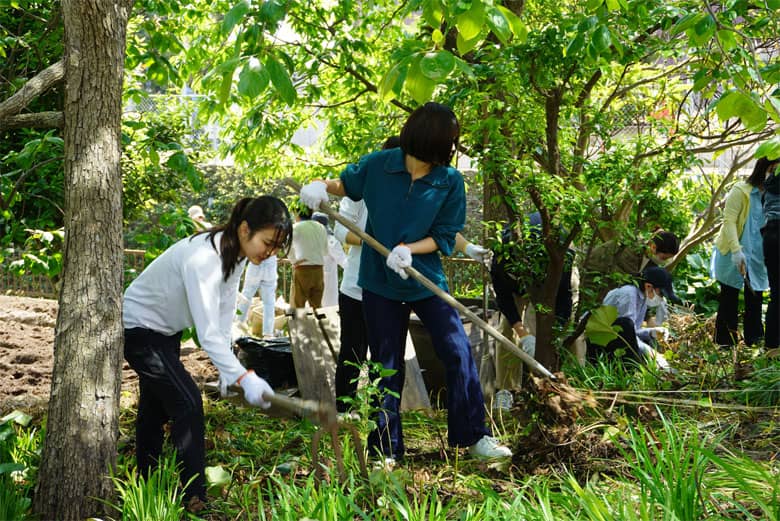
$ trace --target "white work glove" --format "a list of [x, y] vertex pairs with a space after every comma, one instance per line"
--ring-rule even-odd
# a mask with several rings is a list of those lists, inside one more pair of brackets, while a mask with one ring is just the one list
[[329, 199], [327, 191], [327, 184], [322, 181], [313, 181], [302, 187], [299, 195], [302, 202], [308, 207], [313, 210], [318, 210], [323, 202], [327, 203]]
[[412, 265], [412, 254], [409, 248], [404, 245], [396, 245], [387, 257], [386, 262], [387, 266], [398, 274], [402, 279], [406, 280], [408, 276], [404, 269]]
[[492, 258], [492, 251], [481, 246], [472, 243], [468, 243], [465, 249], [465, 254], [472, 259], [486, 265], [489, 265]]
[[254, 371], [251, 370], [241, 378], [240, 384], [244, 392], [245, 399], [249, 404], [260, 407], [267, 410], [272, 404], [265, 398], [274, 395], [274, 391], [266, 381], [256, 375]]
[[535, 357], [536, 345], [536, 339], [534, 335], [529, 334], [522, 337], [518, 340], [523, 351], [533, 358]]
[[657, 340], [661, 340], [668, 341], [670, 337], [670, 332], [668, 328], [659, 326], [660, 327], [654, 327], [650, 328], [650, 334]]
[[732, 252], [731, 259], [740, 274], [744, 277], [746, 270], [746, 258], [744, 254], [741, 249], [736, 252]]

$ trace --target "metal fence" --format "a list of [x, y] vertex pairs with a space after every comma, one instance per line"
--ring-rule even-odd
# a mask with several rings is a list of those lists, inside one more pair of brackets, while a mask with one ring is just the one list
[[[443, 264], [450, 292], [457, 297], [478, 297], [482, 295], [487, 274], [485, 269], [474, 260], [462, 258], [443, 258]], [[0, 269], [0, 293], [45, 298], [56, 299], [58, 292], [54, 282], [48, 276], [28, 273], [20, 276], [7, 270]], [[145, 267], [146, 259], [144, 250], [129, 250], [124, 250], [125, 285], [129, 284]], [[286, 300], [289, 298], [292, 274], [292, 267], [287, 259], [280, 259], [278, 264], [279, 268], [279, 278], [276, 295], [281, 296]], [[16, 259], [6, 259], [8, 263]]]

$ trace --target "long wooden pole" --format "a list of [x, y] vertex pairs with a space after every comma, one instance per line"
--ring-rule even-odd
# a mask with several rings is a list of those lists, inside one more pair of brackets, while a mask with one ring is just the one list
[[[451, 306], [467, 317], [475, 324], [518, 357], [539, 375], [555, 380], [557, 379], [550, 371], [504, 336], [499, 331], [483, 320], [476, 314], [449, 294], [444, 291], [413, 267], [409, 267], [404, 269], [409, 275]], [[362, 230], [358, 226], [335, 211], [326, 203], [322, 203], [319, 209], [343, 225], [366, 243], [385, 257], [391, 252], [382, 244]], [[297, 181], [287, 177], [283, 182], [299, 194], [301, 188]]]

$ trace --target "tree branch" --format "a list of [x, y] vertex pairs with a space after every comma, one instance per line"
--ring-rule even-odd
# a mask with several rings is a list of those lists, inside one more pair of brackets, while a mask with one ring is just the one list
[[48, 67], [26, 82], [19, 90], [6, 100], [0, 103], [0, 121], [4, 120], [11, 116], [17, 115], [33, 100], [53, 86], [64, 79], [65, 73], [65, 68], [64, 61], [61, 60]]
[[49, 111], [45, 112], [22, 114], [15, 115], [4, 118], [0, 118], [0, 130], [23, 128], [35, 128], [39, 129], [62, 128], [64, 123], [64, 117], [62, 112], [58, 111]]

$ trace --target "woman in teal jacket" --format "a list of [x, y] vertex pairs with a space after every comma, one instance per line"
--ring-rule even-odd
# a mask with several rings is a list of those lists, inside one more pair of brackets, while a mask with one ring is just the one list
[[450, 255], [455, 247], [455, 236], [465, 225], [465, 190], [462, 175], [450, 165], [459, 139], [459, 126], [452, 109], [436, 103], [427, 103], [410, 114], [401, 132], [399, 148], [379, 151], [364, 157], [356, 164], [349, 165], [337, 179], [314, 181], [301, 189], [301, 200], [314, 209], [328, 200], [328, 193], [364, 201], [368, 214], [366, 232], [392, 251], [386, 259], [372, 248], [362, 248], [358, 284], [362, 289], [363, 306], [372, 360], [396, 372], [380, 380], [379, 387], [382, 396], [381, 411], [374, 417], [378, 427], [369, 435], [368, 444], [371, 455], [386, 458], [386, 464], [402, 458], [405, 451], [399, 409], [404, 378], [404, 348], [410, 313], [414, 311], [428, 331], [436, 353], [445, 367], [447, 375], [448, 439], [451, 446], [468, 448], [473, 457], [511, 457], [511, 451], [492, 438], [485, 422], [484, 400], [469, 342], [458, 313], [430, 290], [407, 275], [405, 268], [411, 265], [445, 292], [447, 285], [439, 254]]

